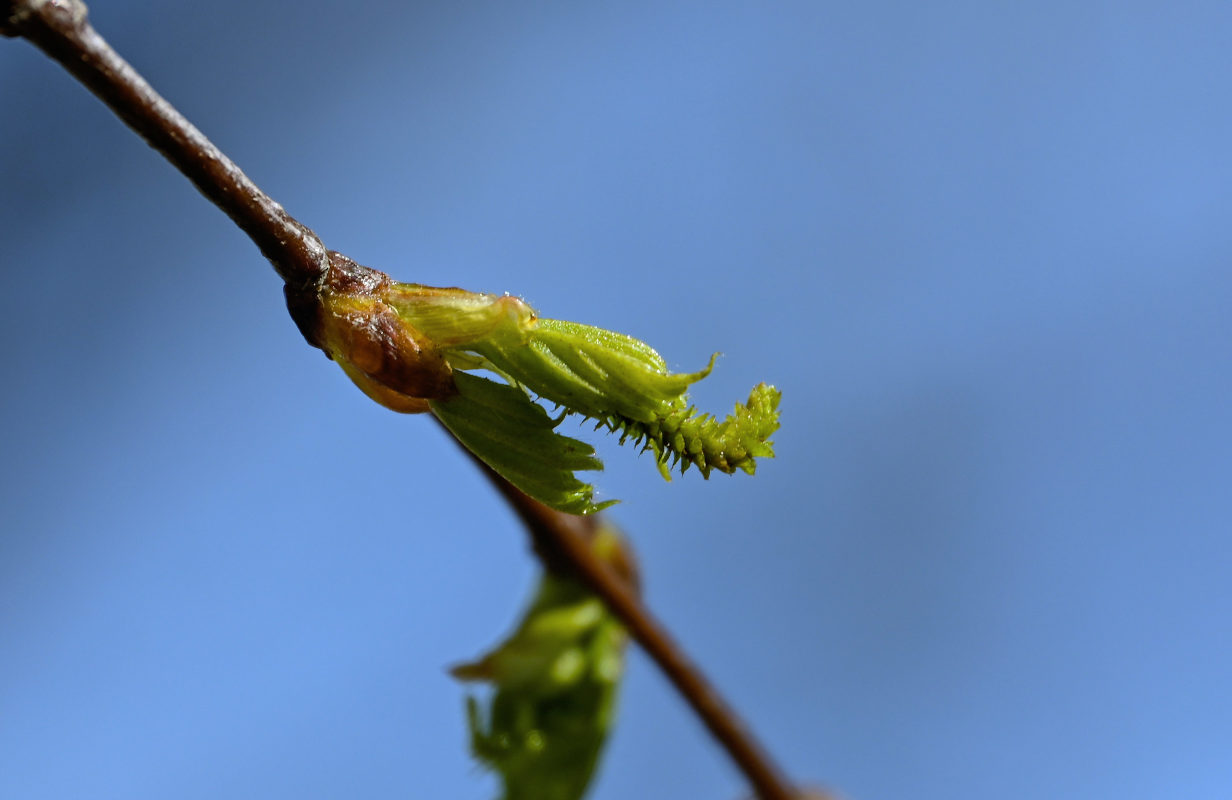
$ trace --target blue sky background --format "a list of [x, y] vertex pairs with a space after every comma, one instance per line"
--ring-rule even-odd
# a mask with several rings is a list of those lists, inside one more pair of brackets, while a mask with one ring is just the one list
[[[679, 370], [725, 355], [694, 398], [720, 412], [764, 379], [784, 390], [778, 458], [747, 476], [661, 480], [649, 459], [600, 441], [608, 469], [596, 481], [641, 554], [649, 600], [795, 777], [838, 787], [850, 798], [1226, 798], [1232, 785], [1232, 490], [1232, 225], [1232, 6], [1226, 3], [395, 3], [141, 2], [94, 3], [95, 26], [173, 102], [329, 246], [405, 280], [521, 294], [545, 315], [602, 324], [647, 339]], [[0, 798], [493, 798], [495, 785], [466, 756], [461, 690], [444, 670], [496, 642], [514, 619], [537, 573], [520, 528], [479, 475], [431, 423], [376, 408], [299, 335], [284, 313], [278, 279], [240, 232], [62, 71], [22, 41], [0, 42], [0, 225], [6, 361], [0, 432]], [[620, 721], [593, 798], [737, 798], [742, 780], [644, 657], [632, 654]]]

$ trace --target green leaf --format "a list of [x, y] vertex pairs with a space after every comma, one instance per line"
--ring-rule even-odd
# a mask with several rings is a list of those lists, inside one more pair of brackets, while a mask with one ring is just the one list
[[[473, 754], [501, 776], [504, 800], [577, 800], [586, 793], [615, 715], [615, 702], [623, 665], [624, 630], [596, 596], [575, 580], [545, 572], [533, 600], [513, 634], [477, 661], [455, 667], [451, 672], [461, 680], [489, 682], [494, 688], [485, 705], [472, 695], [466, 703]], [[593, 544], [602, 557], [603, 548], [619, 547], [619, 537], [612, 528], [602, 529]]]
[[662, 358], [646, 344], [631, 337], [586, 325], [549, 319], [540, 319], [526, 328], [524, 342], [504, 337], [492, 337], [472, 343], [470, 349], [486, 357], [495, 369], [514, 378], [536, 393], [574, 412], [596, 419], [614, 416], [648, 422], [655, 419], [686, 391], [689, 385], [707, 376], [713, 364], [695, 373], [669, 374]]
[[464, 373], [455, 373], [458, 395], [448, 399], [430, 401], [431, 410], [459, 441], [502, 476], [531, 496], [556, 509], [574, 514], [590, 514], [616, 502], [593, 503], [593, 486], [578, 480], [573, 473], [577, 470], [602, 470], [602, 464], [589, 444], [557, 433], [555, 429], [561, 420], [552, 418], [521, 389]]
[[729, 474], [739, 469], [752, 475], [758, 457], [774, 457], [770, 436], [779, 428], [778, 407], [781, 395], [776, 388], [762, 383], [753, 389], [747, 402], [736, 405], [733, 413], [721, 421], [688, 405], [687, 387], [709, 375], [716, 357], [704, 369], [691, 373], [669, 373], [662, 358], [649, 345], [631, 337], [576, 323], [541, 318], [526, 326], [520, 338], [494, 336], [470, 344], [469, 349], [485, 358], [491, 367], [572, 413], [578, 413], [596, 420], [600, 426], [622, 434], [621, 443], [629, 439], [652, 451], [664, 477], [669, 478], [668, 465], [680, 464], [682, 471], [695, 464], [707, 479], [713, 469]]

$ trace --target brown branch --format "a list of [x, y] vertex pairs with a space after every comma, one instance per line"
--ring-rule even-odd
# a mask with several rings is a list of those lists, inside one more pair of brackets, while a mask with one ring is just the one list
[[631, 583], [594, 555], [588, 543], [595, 524], [595, 519], [565, 514], [550, 508], [528, 496], [505, 480], [472, 453], [463, 447], [515, 510], [529, 531], [537, 553], [549, 568], [563, 566], [576, 575], [603, 601], [629, 632], [632, 637], [661, 669], [711, 733], [744, 773], [761, 800], [803, 800], [783, 773], [698, 667], [688, 657], [666, 629], [643, 604]]
[[65, 68], [179, 170], [250, 237], [290, 287], [299, 288], [317, 283], [328, 272], [329, 262], [325, 247], [311, 230], [297, 221], [257, 186], [193, 125], [165, 100], [88, 24], [86, 5], [79, 0], [0, 0], [0, 34], [26, 38]]
[[[260, 190], [241, 170], [165, 100], [97, 34], [87, 20], [86, 7], [80, 0], [0, 0], [0, 35], [26, 38], [78, 79], [179, 170], [250, 237], [286, 282], [294, 316], [296, 296], [301, 298], [324, 280], [330, 269], [330, 256], [316, 235]], [[645, 607], [627, 581], [594, 556], [587, 542], [594, 521], [557, 512], [526, 496], [476, 459], [526, 524], [536, 544], [536, 550], [548, 568], [567, 568], [593, 589], [664, 672], [722, 746], [727, 750], [763, 800], [795, 800], [800, 796], [718, 693]]]

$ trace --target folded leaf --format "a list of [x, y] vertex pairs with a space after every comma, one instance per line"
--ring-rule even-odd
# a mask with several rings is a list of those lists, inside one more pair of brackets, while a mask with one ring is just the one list
[[707, 479], [713, 469], [730, 474], [737, 469], [753, 474], [757, 457], [774, 457], [770, 436], [779, 428], [779, 390], [763, 383], [754, 388], [747, 402], [738, 405], [723, 422], [688, 405], [687, 387], [710, 374], [715, 358], [703, 369], [693, 373], [669, 373], [662, 358], [646, 344], [634, 338], [577, 323], [540, 319], [524, 322], [520, 337], [493, 336], [469, 344], [469, 350], [483, 357], [493, 369], [569, 411], [595, 419], [603, 427], [622, 433], [622, 443], [628, 438], [652, 451], [664, 477], [669, 478], [668, 465], [681, 464], [682, 471], [695, 464]]

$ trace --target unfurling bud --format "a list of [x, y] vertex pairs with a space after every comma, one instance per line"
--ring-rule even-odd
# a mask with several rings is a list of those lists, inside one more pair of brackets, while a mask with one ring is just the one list
[[[606, 505], [593, 502], [593, 487], [575, 478], [574, 471], [602, 469], [591, 445], [554, 432], [565, 415], [575, 413], [589, 418], [650, 450], [666, 479], [669, 465], [696, 466], [706, 478], [712, 470], [754, 472], [756, 458], [774, 456], [769, 437], [778, 427], [778, 390], [763, 383], [723, 421], [698, 412], [687, 403], [687, 387], [708, 375], [715, 361], [694, 373], [671, 373], [655, 349], [632, 337], [577, 323], [541, 318], [520, 298], [393, 282], [388, 276], [331, 251], [331, 269], [322, 284], [287, 290], [288, 308], [308, 341], [326, 352], [371, 399], [398, 412], [411, 413], [430, 411], [470, 450], [519, 489], [550, 506], [569, 513], [589, 514]], [[563, 408], [561, 416], [551, 417], [532, 398], [532, 393]], [[503, 378], [504, 384], [461, 373], [465, 370], [486, 370]]]

